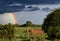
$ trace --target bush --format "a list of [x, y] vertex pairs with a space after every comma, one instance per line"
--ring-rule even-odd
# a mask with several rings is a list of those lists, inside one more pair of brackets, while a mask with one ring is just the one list
[[10, 39], [11, 40], [14, 36], [14, 26], [13, 25], [9, 23], [10, 24], [2, 25], [2, 27], [0, 27], [1, 28], [0, 31], [0, 38]]

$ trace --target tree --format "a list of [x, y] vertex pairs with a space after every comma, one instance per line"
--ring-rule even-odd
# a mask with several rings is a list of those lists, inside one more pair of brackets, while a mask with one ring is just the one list
[[55, 27], [56, 26], [60, 26], [60, 9], [58, 9], [48, 15], [45, 19], [43, 25], [42, 25], [44, 30], [47, 30], [49, 26]]
[[50, 39], [55, 39], [53, 38], [60, 39], [60, 26], [55, 26], [57, 27], [52, 27], [48, 28], [47, 33]]
[[32, 25], [32, 22], [30, 21], [26, 21], [26, 24], [25, 25], [29, 27], [33, 26]]
[[17, 24], [12, 24], [16, 27], [19, 27], [20, 25], [16, 23]]
[[[60, 35], [60, 9], [58, 9], [53, 12], [47, 15], [47, 17], [45, 18], [44, 23], [42, 24], [42, 28], [45, 30], [45, 32], [47, 32], [48, 35], [51, 37], [51, 36], [53, 36], [53, 38], [57, 38], [58, 37], [58, 35]], [[59, 34], [57, 35], [57, 34]], [[57, 35], [57, 36], [56, 35]]]

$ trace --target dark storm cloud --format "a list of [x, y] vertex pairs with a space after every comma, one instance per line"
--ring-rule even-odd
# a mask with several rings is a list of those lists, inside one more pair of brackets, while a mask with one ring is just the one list
[[25, 4], [56, 4], [60, 3], [60, 0], [0, 0], [0, 7], [5, 7], [9, 4], [11, 4], [15, 2]]
[[15, 2], [26, 4], [52, 4], [59, 3], [60, 1], [60, 0], [0, 0], [1, 5], [2, 4], [7, 4], [5, 5]]
[[4, 4], [6, 6], [1, 6], [0, 9], [0, 14], [2, 14], [8, 12], [15, 12], [20, 11], [25, 8], [25, 5], [17, 3], [14, 3], [6, 5]]
[[[21, 7], [21, 6], [8, 6], [9, 4], [12, 4], [14, 3], [17, 2], [17, 3], [21, 3], [21, 4], [28, 4], [29, 5], [29, 4], [57, 4], [60, 3], [60, 0], [37, 0], [37, 1], [36, 0], [0, 0], [0, 14], [6, 13], [5, 12], [17, 12], [17, 11], [22, 11], [22, 9], [24, 9], [25, 7], [24, 5]], [[33, 9], [30, 9], [28, 11], [35, 11], [36, 10], [36, 8]], [[26, 11], [26, 8], [25, 11]], [[21, 8], [23, 8], [21, 9]]]
[[27, 5], [32, 4], [56, 4], [60, 3], [60, 0], [0, 0], [0, 7], [1, 7], [5, 8], [6, 6], [15, 2], [23, 4], [29, 4]]
[[8, 13], [12, 12], [16, 12], [27, 11], [32, 11], [41, 10], [37, 7], [33, 7], [31, 6], [25, 7], [25, 5], [23, 4], [17, 3], [13, 3], [8, 5], [4, 7], [1, 7], [0, 10], [0, 14]]

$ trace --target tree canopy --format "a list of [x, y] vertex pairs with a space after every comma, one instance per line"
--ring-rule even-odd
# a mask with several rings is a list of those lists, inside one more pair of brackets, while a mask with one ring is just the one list
[[56, 26], [60, 26], [60, 9], [58, 9], [53, 12], [47, 15], [47, 16], [44, 21], [43, 26], [44, 31], [45, 30], [50, 26], [55, 27]]
[[[53, 38], [57, 38], [60, 35], [60, 9], [58, 9], [47, 15], [47, 17], [45, 18], [44, 23], [42, 24], [42, 27], [45, 30], [45, 32], [47, 32], [48, 35], [51, 37], [53, 36]], [[58, 35], [57, 34], [58, 34]], [[57, 35], [57, 36], [56, 36]]]

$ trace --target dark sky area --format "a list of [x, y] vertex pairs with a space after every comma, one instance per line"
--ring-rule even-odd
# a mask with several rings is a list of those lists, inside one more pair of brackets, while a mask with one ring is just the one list
[[[38, 4], [60, 4], [60, 0], [0, 0], [0, 13], [2, 13], [6, 11], [6, 8], [9, 8], [7, 6], [10, 4], [16, 3], [27, 4], [29, 5], [30, 3], [30, 5], [35, 4], [35, 5]], [[1, 11], [1, 9], [2, 9], [2, 10]], [[4, 11], [4, 9], [5, 9], [5, 10]]]
[[2, 5], [3, 4], [9, 4], [15, 2], [17, 2], [25, 4], [56, 4], [60, 2], [60, 0], [0, 0], [0, 4]]

